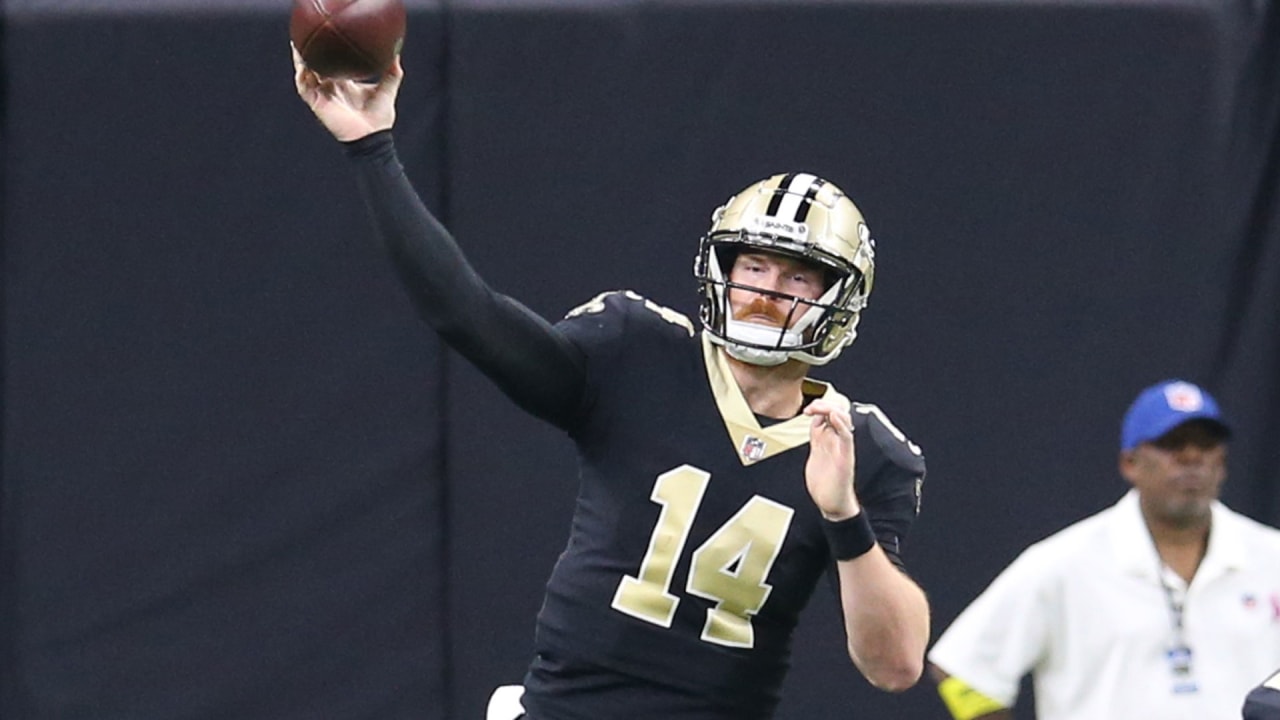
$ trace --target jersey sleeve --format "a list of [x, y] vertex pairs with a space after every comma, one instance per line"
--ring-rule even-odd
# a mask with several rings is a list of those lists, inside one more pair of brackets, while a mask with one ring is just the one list
[[473, 269], [452, 236], [426, 207], [409, 182], [397, 156], [390, 131], [383, 131], [346, 144], [347, 154], [355, 168], [357, 184], [377, 232], [386, 247], [394, 267], [421, 317], [451, 346], [491, 379], [504, 393], [525, 410], [563, 428], [569, 424], [581, 406], [586, 379], [584, 358], [578, 348], [554, 326], [514, 299], [493, 290]]
[[851, 409], [855, 423], [855, 442], [860, 449], [865, 442], [871, 446], [858, 452], [855, 486], [859, 502], [868, 516], [879, 543], [891, 561], [901, 569], [906, 568], [901, 555], [910, 530], [920, 510], [926, 467], [923, 451], [900, 431], [876, 405], [853, 402]]
[[928, 659], [948, 674], [1007, 707], [1014, 707], [1021, 679], [1036, 666], [1047, 649], [1052, 619], [1056, 611], [1055, 595], [1052, 591], [1052, 576], [1044, 569], [1050, 565], [1037, 555], [1037, 546], [1032, 546], [1007, 567], [954, 621], [943, 633], [928, 654]]

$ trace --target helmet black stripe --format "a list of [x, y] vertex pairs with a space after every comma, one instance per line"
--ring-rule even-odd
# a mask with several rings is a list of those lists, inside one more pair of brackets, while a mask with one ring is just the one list
[[823, 179], [815, 177], [805, 194], [803, 203], [801, 202], [794, 219], [797, 222], [804, 223], [810, 208], [818, 192], [825, 183]]
[[769, 202], [765, 213], [770, 216], [776, 217], [785, 196], [794, 177], [795, 173], [790, 173], [783, 177]]

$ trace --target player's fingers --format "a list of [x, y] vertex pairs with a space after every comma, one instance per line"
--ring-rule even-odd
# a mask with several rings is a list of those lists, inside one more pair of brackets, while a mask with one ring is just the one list
[[315, 88], [314, 78], [309, 76], [308, 72], [304, 68], [295, 72], [295, 88], [300, 96], [307, 98], [314, 94]]
[[397, 93], [404, 76], [404, 73], [399, 54], [397, 55], [391, 65], [379, 80], [376, 91], [378, 94], [389, 95], [394, 97]]
[[811, 427], [815, 432], [824, 428], [832, 427], [829, 418], [829, 414], [821, 409], [812, 409], [808, 407], [803, 411], [811, 417]]
[[838, 408], [834, 408], [828, 415], [832, 424], [842, 433], [852, 434], [853, 430], [851, 418], [848, 413]]
[[844, 411], [838, 405], [827, 400], [819, 399], [815, 399], [808, 403], [804, 409], [804, 414], [812, 414], [816, 413], [827, 414], [837, 411]]
[[295, 82], [300, 81], [308, 70], [306, 65], [293, 43], [290, 43], [291, 52], [293, 65], [295, 70]]
[[851, 432], [852, 428], [851, 417], [848, 412], [836, 405], [820, 400], [815, 400], [806, 406], [803, 411], [806, 415], [824, 418], [834, 426]]
[[817, 414], [812, 417], [810, 426], [811, 442], [820, 438], [842, 444], [851, 437], [848, 429], [842, 429], [840, 425], [824, 414]]
[[821, 422], [821, 426], [814, 426], [812, 432], [815, 436], [821, 433], [833, 443], [832, 449], [844, 452], [852, 447], [854, 438], [851, 425], [840, 420], [836, 415], [824, 415]]
[[319, 76], [302, 63], [295, 50], [294, 52], [295, 60], [295, 87], [298, 93], [305, 98], [309, 99], [315, 95], [320, 82]]

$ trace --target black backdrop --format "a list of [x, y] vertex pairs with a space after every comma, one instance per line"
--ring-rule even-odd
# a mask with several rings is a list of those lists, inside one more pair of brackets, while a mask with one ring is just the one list
[[[372, 240], [340, 152], [292, 93], [285, 2], [11, 0], [3, 21], [3, 493], [0, 497], [0, 715], [6, 718], [480, 718], [489, 689], [521, 678], [544, 580], [564, 540], [575, 481], [568, 440], [518, 411], [421, 327]], [[1124, 489], [1114, 470], [1119, 415], [1138, 387], [1178, 374], [1214, 388], [1240, 425], [1226, 501], [1255, 518], [1280, 524], [1280, 28], [1273, 3], [1213, 0], [1002, 2], [951, 0], [601, 1], [412, 2], [397, 138], [413, 179], [492, 283], [552, 318], [603, 289], [630, 288], [692, 314], [691, 256], [712, 208], [746, 183], [780, 170], [809, 169], [840, 183], [862, 206], [879, 241], [877, 286], [854, 347], [818, 376], [884, 408], [927, 452], [931, 471], [907, 563], [933, 599], [936, 633], [1026, 544], [1113, 501]], [[801, 627], [781, 719], [945, 717], [927, 686], [894, 697], [871, 690], [844, 659], [834, 597], [820, 590]]]

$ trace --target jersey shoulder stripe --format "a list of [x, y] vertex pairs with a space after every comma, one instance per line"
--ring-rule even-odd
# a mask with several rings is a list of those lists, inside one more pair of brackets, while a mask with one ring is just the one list
[[664, 337], [687, 340], [695, 335], [695, 327], [691, 320], [682, 313], [658, 304], [631, 290], [615, 290], [601, 293], [570, 311], [557, 325], [572, 341], [590, 353], [593, 348], [610, 343], [625, 334], [643, 337]]

